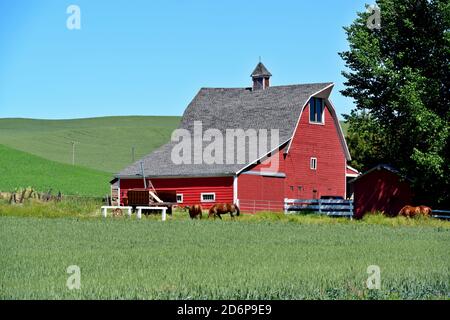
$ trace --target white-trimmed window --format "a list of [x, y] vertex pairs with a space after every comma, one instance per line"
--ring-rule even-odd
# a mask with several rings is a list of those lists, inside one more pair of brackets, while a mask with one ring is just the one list
[[183, 203], [183, 194], [176, 194], [176, 199], [177, 203]]
[[215, 193], [201, 193], [201, 201], [204, 202], [214, 202], [215, 200]]
[[317, 158], [313, 157], [311, 157], [310, 160], [310, 169], [313, 170], [317, 170]]
[[312, 97], [309, 104], [310, 108], [310, 123], [316, 123], [323, 124], [324, 122], [323, 112], [324, 110], [324, 102], [322, 98]]

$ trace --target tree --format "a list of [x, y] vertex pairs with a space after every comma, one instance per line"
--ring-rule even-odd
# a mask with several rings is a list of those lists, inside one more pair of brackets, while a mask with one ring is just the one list
[[434, 205], [450, 205], [450, 140], [450, 0], [377, 0], [381, 15], [381, 28], [368, 28], [367, 23], [370, 13], [360, 13], [351, 26], [345, 28], [350, 50], [340, 53], [346, 64], [348, 70], [343, 72], [346, 88], [340, 92], [345, 96], [353, 98], [357, 108], [345, 117], [349, 125], [348, 134], [349, 147], [355, 160], [352, 164], [364, 171], [378, 163], [388, 163], [399, 169], [404, 176], [412, 179], [417, 200]]

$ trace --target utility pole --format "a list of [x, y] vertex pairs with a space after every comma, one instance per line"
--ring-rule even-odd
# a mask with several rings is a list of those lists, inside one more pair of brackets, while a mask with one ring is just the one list
[[141, 161], [140, 163], [141, 173], [143, 180], [144, 184], [144, 188], [147, 189], [147, 186], [146, 179], [143, 166], [143, 162]]
[[79, 143], [75, 141], [73, 141], [71, 142], [72, 146], [72, 165], [75, 165], [75, 145]]

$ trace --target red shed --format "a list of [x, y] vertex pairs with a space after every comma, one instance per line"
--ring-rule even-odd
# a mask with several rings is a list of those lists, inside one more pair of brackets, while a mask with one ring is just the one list
[[400, 210], [404, 206], [412, 203], [413, 195], [410, 186], [410, 181], [402, 178], [398, 171], [387, 165], [378, 165], [353, 180], [352, 182], [354, 189], [354, 203], [355, 217], [360, 218], [366, 213], [378, 211], [383, 212], [388, 215], [395, 216]]
[[[181, 205], [201, 204], [206, 207], [218, 202], [233, 202], [239, 204], [243, 212], [254, 212], [263, 210], [282, 211], [285, 198], [313, 199], [323, 196], [346, 196], [347, 161], [350, 157], [343, 133], [330, 98], [334, 83], [322, 83], [276, 86], [270, 86], [270, 73], [263, 64], [259, 63], [252, 74], [253, 86], [246, 88], [202, 88], [185, 110], [178, 132], [174, 133], [171, 141], [117, 174], [120, 203], [126, 198], [128, 189], [143, 188], [141, 162], [146, 179], [150, 180], [156, 190], [176, 190]], [[222, 139], [234, 146], [237, 140], [237, 147], [232, 150], [218, 150], [214, 143]], [[181, 137], [194, 143], [193, 150], [180, 152]], [[182, 162], [174, 160], [174, 155], [183, 158]], [[255, 131], [259, 140], [252, 140], [252, 135]], [[264, 133], [267, 141], [261, 143]], [[194, 152], [200, 148], [200, 155]], [[230, 129], [234, 135], [228, 136]], [[250, 152], [253, 146], [256, 152]], [[206, 160], [205, 155], [213, 159]], [[245, 157], [240, 157], [241, 150]]]

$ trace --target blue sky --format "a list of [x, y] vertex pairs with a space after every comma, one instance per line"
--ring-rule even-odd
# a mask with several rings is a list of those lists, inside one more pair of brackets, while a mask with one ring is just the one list
[[[50, 0], [0, 0], [0, 117], [17, 117], [54, 119], [117, 115], [180, 115], [201, 87], [242, 87], [251, 85], [250, 74], [261, 56], [262, 61], [273, 75], [271, 85], [333, 81], [336, 85], [332, 98], [339, 114], [346, 113], [353, 107], [352, 100], [341, 96], [344, 78], [340, 75], [344, 65], [337, 53], [347, 48], [346, 36], [342, 27], [348, 25], [355, 19], [357, 11], [364, 11], [366, 1], [353, 0], [291, 1], [199, 1], [81, 0], [64, 1]], [[81, 10], [81, 30], [67, 30], [67, 6], [77, 4]]]

